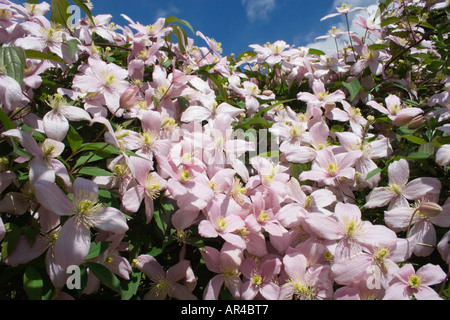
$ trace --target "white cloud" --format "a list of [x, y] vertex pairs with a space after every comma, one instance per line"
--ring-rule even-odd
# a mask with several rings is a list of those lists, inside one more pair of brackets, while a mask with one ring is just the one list
[[163, 17], [163, 18], [180, 13], [180, 9], [174, 6], [172, 6], [168, 8], [161, 8], [156, 11], [155, 15], [155, 19]]
[[266, 20], [269, 18], [269, 14], [275, 7], [275, 0], [242, 0], [242, 4], [244, 7], [246, 11], [247, 16], [250, 21], [253, 22], [257, 20]]

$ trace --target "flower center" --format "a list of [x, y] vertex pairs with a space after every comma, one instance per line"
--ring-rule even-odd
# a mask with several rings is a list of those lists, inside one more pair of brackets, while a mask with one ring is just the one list
[[161, 185], [158, 182], [155, 176], [151, 174], [148, 174], [145, 183], [145, 191], [148, 196], [153, 199], [155, 199], [159, 197], [161, 189]]
[[253, 284], [256, 286], [260, 286], [262, 283], [262, 277], [259, 275], [254, 275], [251, 280], [252, 280]]
[[412, 275], [409, 280], [408, 283], [408, 284], [412, 289], [416, 289], [420, 287], [420, 278], [417, 276], [416, 275]]
[[402, 192], [402, 187], [396, 184], [391, 184], [390, 187], [397, 195], [400, 195]]
[[328, 166], [327, 170], [332, 176], [336, 175], [337, 171], [337, 167], [336, 164], [330, 163]]
[[220, 217], [217, 221], [216, 226], [217, 224], [217, 229], [221, 230], [219, 231], [224, 231], [226, 228], [226, 222], [223, 217]]

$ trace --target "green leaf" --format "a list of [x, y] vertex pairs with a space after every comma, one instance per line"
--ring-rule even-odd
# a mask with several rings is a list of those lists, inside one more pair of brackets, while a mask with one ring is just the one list
[[89, 8], [85, 3], [87, 1], [83, 0], [71, 0], [77, 5], [78, 5], [89, 18], [91, 21], [94, 26], [95, 24], [95, 22], [91, 12]]
[[450, 136], [446, 137], [439, 137], [433, 140], [433, 142], [432, 142], [435, 147], [438, 147], [446, 144], [450, 144]]
[[65, 61], [58, 56], [54, 54], [47, 53], [35, 50], [27, 49], [25, 52], [26, 58], [33, 59], [47, 60], [64, 63]]
[[2, 242], [1, 255], [2, 260], [8, 257], [9, 254], [15, 249], [21, 235], [21, 228], [18, 226], [12, 223], [5, 223], [4, 225], [6, 232], [6, 234]]
[[120, 150], [113, 146], [107, 143], [104, 143], [101, 142], [97, 143], [86, 143], [81, 146], [81, 149], [82, 151], [93, 150], [93, 151], [100, 150], [111, 153], [112, 154], [122, 154], [122, 152]]
[[82, 174], [92, 176], [114, 176], [114, 173], [111, 172], [101, 168], [95, 167], [83, 167], [77, 172], [80, 174]]
[[419, 153], [423, 153], [427, 154], [431, 156], [434, 155], [434, 147], [433, 143], [429, 142], [424, 144], [423, 144], [419, 147], [418, 151]]
[[91, 242], [89, 252], [85, 259], [86, 260], [92, 259], [98, 256], [102, 253], [107, 250], [110, 245], [110, 242]]
[[374, 176], [382, 171], [382, 169], [381, 168], [377, 168], [369, 172], [366, 176], [365, 180], [368, 180]]
[[77, 151], [81, 146], [83, 142], [83, 139], [79, 133], [78, 133], [71, 125], [68, 133], [67, 136], [70, 147], [73, 152]]
[[130, 275], [130, 279], [126, 284], [126, 288], [122, 290], [122, 296], [121, 296], [123, 300], [128, 300], [132, 298], [137, 292], [142, 277], [142, 273], [140, 272], [132, 271]]
[[115, 274], [114, 274], [107, 268], [103, 265], [98, 263], [92, 262], [85, 262], [85, 264], [89, 269], [100, 281], [102, 283], [109, 288], [114, 291], [120, 294], [122, 290], [120, 281]]
[[180, 50], [180, 51], [183, 55], [186, 51], [185, 49], [185, 45], [187, 42], [187, 36], [185, 32], [182, 28], [177, 25], [171, 25], [173, 32], [176, 36], [178, 41], [178, 46]]
[[33, 266], [29, 265], [25, 271], [23, 278], [23, 281], [24, 289], [27, 295], [30, 300], [40, 300], [43, 286], [43, 280], [41, 275], [37, 269]]
[[168, 16], [170, 17], [166, 17], [165, 22], [166, 25], [168, 25], [172, 23], [179, 23], [185, 26], [194, 34], [195, 34], [195, 32], [193, 28], [190, 23], [185, 20], [179, 19], [174, 16]]
[[51, 12], [50, 19], [52, 22], [57, 23], [63, 26], [67, 27], [67, 22], [70, 17], [70, 16], [67, 11], [68, 11], [69, 4], [67, 0], [51, 0]]
[[402, 136], [402, 138], [406, 138], [405, 139], [419, 145], [422, 145], [426, 143], [427, 142], [423, 139], [415, 136], [404, 135], [406, 136]]
[[389, 48], [389, 46], [384, 44], [372, 44], [368, 46], [368, 49], [376, 51], [374, 50], [380, 50], [384, 49]]
[[430, 156], [430, 154], [422, 152], [413, 152], [409, 154], [405, 159], [410, 160], [417, 160], [428, 159]]
[[[309, 171], [311, 168], [311, 163], [303, 163], [305, 164], [299, 163], [290, 163], [291, 176], [298, 180], [299, 180], [299, 176], [302, 172], [307, 171]], [[304, 182], [301, 183], [305, 184]]]
[[394, 17], [388, 17], [383, 19], [380, 24], [381, 27], [384, 27], [388, 25], [397, 23], [398, 22], [401, 20], [401, 17], [397, 17], [393, 16]]
[[0, 68], [3, 74], [12, 78], [16, 80], [21, 85], [24, 75], [24, 70], [26, 66], [26, 58], [25, 53], [23, 49], [18, 47], [13, 47], [5, 46], [0, 48]]
[[74, 168], [76, 168], [84, 164], [97, 161], [104, 159], [104, 156], [97, 154], [92, 153], [94, 152], [89, 152], [83, 155], [79, 158], [74, 166]]
[[78, 50], [78, 46], [80, 43], [77, 39], [73, 39], [68, 41], [67, 42], [69, 50], [69, 51], [71, 58], [74, 58]]
[[15, 126], [11, 120], [5, 112], [1, 109], [0, 110], [0, 121], [1, 121], [3, 125], [6, 130], [15, 129]]
[[309, 48], [308, 54], [309, 53], [311, 55], [319, 55], [317, 56], [325, 55], [325, 52], [322, 51], [318, 49]]
[[351, 95], [350, 100], [353, 100], [359, 92], [361, 88], [361, 86], [358, 79], [354, 79], [354, 80], [348, 83], [349, 82], [342, 82], [342, 85], [348, 89]]
[[243, 60], [244, 59], [249, 59], [254, 57], [258, 54], [257, 53], [251, 50], [250, 50], [242, 52], [238, 55], [237, 60], [238, 62]]

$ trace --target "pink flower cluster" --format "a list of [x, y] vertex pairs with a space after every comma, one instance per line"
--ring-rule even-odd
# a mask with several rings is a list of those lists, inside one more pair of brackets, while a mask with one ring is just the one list
[[[383, 100], [362, 90], [353, 100], [343, 88], [334, 90], [329, 86], [348, 74], [356, 76], [367, 70], [383, 78], [385, 62], [392, 58], [386, 49], [370, 49], [370, 44], [397, 41], [395, 37], [381, 39], [380, 28], [367, 27], [368, 38], [378, 39], [368, 44], [353, 35], [355, 55], [361, 59], [353, 64], [354, 55], [338, 53], [325, 58], [288, 45], [284, 41], [252, 46], [254, 52], [234, 63], [221, 55], [220, 44], [201, 33], [196, 34], [207, 44], [200, 48], [188, 37], [182, 45], [172, 42], [169, 52], [165, 38], [174, 29], [161, 18], [152, 25], [143, 25], [125, 16], [130, 25], [122, 27], [110, 23], [111, 15], [94, 16], [95, 25], [86, 17], [68, 29], [52, 24], [44, 15], [51, 9], [47, 3], [18, 5], [5, 0], [0, 5], [2, 14], [0, 40], [2, 44], [54, 55], [56, 60], [28, 58], [22, 85], [6, 75], [0, 75], [1, 110], [13, 120], [14, 128], [2, 131], [1, 135], [7, 142], [18, 141], [24, 153], [12, 159], [29, 178], [20, 185], [18, 174], [9, 165], [0, 162], [0, 211], [4, 219], [28, 214], [41, 230], [32, 243], [22, 234], [14, 249], [1, 262], [13, 267], [29, 262], [45, 253], [46, 271], [56, 289], [63, 295], [69, 265], [83, 265], [93, 242], [110, 241], [109, 248], [94, 260], [127, 282], [133, 269], [141, 270], [153, 283], [144, 297], [150, 299], [197, 299], [197, 274], [189, 256], [187, 239], [194, 229], [207, 245], [198, 249], [211, 276], [201, 294], [203, 299], [218, 299], [222, 288], [226, 288], [234, 299], [411, 299], [442, 299], [432, 286], [441, 284], [447, 277], [440, 265], [428, 263], [416, 270], [410, 262], [411, 257], [427, 257], [437, 252], [445, 263], [449, 264], [448, 231], [441, 239], [434, 228], [450, 228], [450, 198], [442, 199], [442, 183], [436, 176], [410, 177], [411, 162], [403, 158], [388, 163], [386, 172], [375, 172], [381, 160], [393, 159], [396, 151], [395, 135], [375, 121], [375, 117], [386, 116], [391, 129], [424, 121], [438, 112], [444, 122], [450, 117], [449, 109], [443, 107], [429, 115], [420, 107], [407, 107], [399, 95], [390, 94]], [[154, 221], [155, 207], [162, 198], [171, 200], [176, 207], [169, 221], [179, 241], [179, 261], [167, 267], [146, 251], [129, 260], [130, 221], [144, 213], [146, 225]], [[61, 160], [61, 154], [77, 155], [65, 144], [73, 124], [102, 130], [95, 142], [105, 142], [119, 152], [107, 160], [108, 175], [88, 178]], [[265, 68], [276, 70], [270, 83], [291, 86], [303, 84], [294, 101], [306, 107], [302, 111], [285, 103], [257, 79], [249, 77], [247, 71], [259, 72]], [[260, 136], [237, 135], [248, 119], [257, 118], [264, 110], [264, 120], [273, 123], [264, 133], [276, 141], [275, 158], [258, 152]], [[74, 70], [68, 86], [46, 93], [46, 100], [40, 102], [41, 117], [35, 108], [35, 96], [44, 85], [42, 75], [55, 70], [67, 75]], [[111, 49], [95, 44], [95, 37], [100, 37], [126, 52], [125, 66], [111, 59]], [[450, 164], [447, 143], [434, 151], [436, 165], [444, 168]], [[104, 206], [98, 197], [102, 189], [112, 192], [119, 206]], [[449, 96], [447, 92], [429, 99], [430, 106], [449, 106]], [[85, 294], [95, 294], [101, 282], [90, 272]], [[365, 213], [378, 208], [382, 218], [372, 222], [366, 219]], [[293, 174], [293, 166], [307, 166], [299, 175]], [[76, 39], [77, 51], [71, 51], [68, 42]], [[441, 123], [441, 131], [449, 133], [448, 124]], [[360, 15], [358, 24], [367, 26], [366, 20]], [[1, 238], [5, 237], [5, 228], [1, 222]], [[431, 40], [425, 49], [433, 53]], [[354, 107], [357, 103], [366, 107], [364, 111]], [[333, 130], [336, 124], [346, 130]]]

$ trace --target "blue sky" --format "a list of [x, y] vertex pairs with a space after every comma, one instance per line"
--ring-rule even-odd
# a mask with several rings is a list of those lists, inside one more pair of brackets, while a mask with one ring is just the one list
[[[222, 43], [223, 55], [237, 54], [250, 49], [248, 45], [285, 40], [289, 45], [316, 47], [322, 49], [327, 48], [314, 42], [315, 37], [326, 34], [334, 26], [344, 27], [342, 19], [338, 17], [332, 18], [322, 21], [319, 20], [327, 14], [336, 11], [335, 7], [340, 7], [342, 3], [366, 7], [377, 2], [376, 0], [237, 0], [113, 0], [91, 0], [94, 6], [93, 15], [108, 13], [112, 15], [115, 23], [125, 26], [128, 22], [120, 16], [121, 13], [125, 14], [135, 21], [144, 24], [151, 24], [159, 17], [166, 17], [172, 15], [188, 21], [193, 27], [195, 31], [200, 31], [205, 35]], [[196, 45], [200, 46], [204, 45], [203, 40], [188, 31], [188, 36], [194, 39]]]
[[[356, 7], [360, 6], [365, 7], [376, 4], [379, 0], [90, 0], [94, 6], [92, 13], [96, 15], [101, 14], [111, 14], [115, 23], [124, 26], [129, 24], [120, 14], [128, 15], [133, 21], [146, 25], [154, 23], [158, 17], [174, 16], [188, 21], [195, 31], [200, 31], [206, 36], [214, 39], [222, 44], [223, 55], [238, 54], [251, 49], [249, 45], [284, 40], [287, 44], [292, 45], [320, 49], [326, 52], [335, 52], [335, 44], [333, 40], [313, 42], [316, 37], [327, 34], [333, 26], [346, 31], [345, 19], [341, 16], [319, 21], [322, 17], [330, 13], [336, 12], [336, 7], [340, 7], [344, 3]], [[206, 45], [202, 39], [187, 31], [188, 36], [194, 39], [194, 43], [198, 46]], [[27, 0], [11, 0], [18, 4]], [[361, 11], [350, 14], [353, 16]], [[69, 0], [69, 5], [74, 3]], [[343, 36], [340, 41], [344, 41]]]

